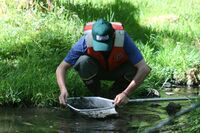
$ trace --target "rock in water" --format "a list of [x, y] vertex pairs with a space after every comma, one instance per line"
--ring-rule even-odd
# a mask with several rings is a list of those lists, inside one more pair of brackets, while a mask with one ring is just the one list
[[181, 110], [181, 105], [177, 103], [171, 102], [165, 107], [167, 108], [165, 108], [169, 116], [173, 116], [178, 112]]

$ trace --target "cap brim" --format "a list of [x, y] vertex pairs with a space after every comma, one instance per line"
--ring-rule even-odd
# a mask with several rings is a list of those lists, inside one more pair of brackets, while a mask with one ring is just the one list
[[93, 47], [94, 51], [110, 51], [112, 48], [112, 41], [107, 42], [105, 43], [106, 42], [101, 42], [93, 40]]

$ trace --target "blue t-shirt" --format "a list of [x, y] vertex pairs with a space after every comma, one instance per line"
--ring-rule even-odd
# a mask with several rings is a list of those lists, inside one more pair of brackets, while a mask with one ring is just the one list
[[[86, 55], [87, 53], [87, 48], [85, 40], [85, 38], [83, 35], [76, 44], [72, 46], [64, 60], [66, 62], [67, 62], [73, 66], [81, 55]], [[130, 62], [132, 62], [132, 64], [136, 64], [143, 59], [143, 57], [141, 53], [129, 36], [126, 32], [125, 34], [124, 43], [124, 49], [128, 56]]]

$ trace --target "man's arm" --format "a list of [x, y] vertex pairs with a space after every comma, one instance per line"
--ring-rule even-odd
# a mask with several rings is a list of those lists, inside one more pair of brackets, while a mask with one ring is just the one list
[[124, 91], [127, 95], [129, 95], [143, 82], [148, 74], [149, 74], [151, 70], [149, 66], [148, 66], [144, 60], [144, 59], [142, 60], [138, 63], [135, 65], [133, 65], [137, 68], [137, 72], [135, 76], [131, 82], [128, 86]]
[[144, 59], [142, 60], [133, 66], [137, 68], [137, 71], [135, 76], [126, 89], [121, 93], [117, 95], [114, 101], [116, 105], [119, 105], [123, 103], [126, 103], [127, 99], [128, 94], [129, 95], [131, 95], [132, 92], [144, 81], [146, 77], [150, 72], [151, 69], [150, 68], [146, 63], [144, 60]]
[[69, 95], [67, 90], [67, 86], [65, 82], [65, 76], [67, 72], [67, 71], [71, 66], [70, 64], [64, 61], [63, 60], [57, 68], [56, 71], [56, 76], [58, 85], [60, 89], [60, 93], [59, 100], [60, 104], [66, 105], [66, 100], [68, 96]]

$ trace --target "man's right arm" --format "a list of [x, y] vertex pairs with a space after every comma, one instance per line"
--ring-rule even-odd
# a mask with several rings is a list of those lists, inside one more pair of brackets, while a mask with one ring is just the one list
[[58, 85], [60, 89], [60, 93], [59, 100], [60, 104], [65, 105], [66, 105], [66, 100], [69, 94], [68, 95], [67, 87], [67, 83], [65, 83], [65, 76], [67, 72], [67, 71], [71, 66], [70, 64], [64, 61], [63, 60], [57, 68], [56, 71], [56, 76]]
[[82, 37], [77, 41], [75, 45], [73, 45], [71, 49], [68, 52], [67, 56], [65, 58], [60, 64], [57, 68], [56, 73], [57, 82], [60, 89], [60, 94], [59, 98], [60, 104], [66, 105], [66, 101], [69, 94], [68, 95], [67, 87], [67, 83], [65, 83], [66, 79], [65, 81], [65, 76], [67, 72], [68, 69], [74, 65], [80, 56], [85, 54], [86, 53], [86, 49], [87, 47], [85, 43], [85, 38], [84, 36]]

